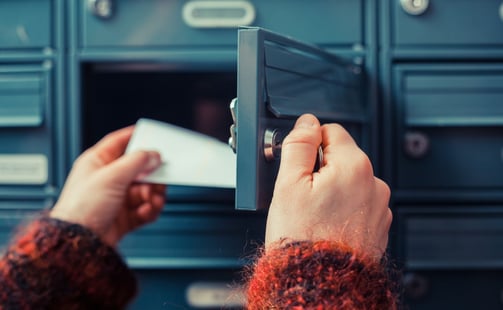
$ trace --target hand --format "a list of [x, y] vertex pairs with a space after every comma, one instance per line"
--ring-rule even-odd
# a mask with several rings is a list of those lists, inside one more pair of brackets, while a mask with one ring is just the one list
[[[334, 124], [321, 125], [314, 115], [306, 114], [298, 119], [294, 128], [284, 140], [282, 147], [281, 163], [268, 216], [266, 230], [266, 249], [280, 241], [325, 240], [340, 242], [350, 247], [355, 251], [377, 259], [381, 258], [388, 241], [388, 233], [392, 219], [392, 214], [388, 206], [390, 195], [390, 189], [384, 182], [374, 176], [372, 166], [367, 156], [356, 144], [350, 135], [340, 125]], [[323, 167], [317, 172], [313, 172], [319, 145], [323, 145]]]
[[140, 226], [156, 219], [162, 210], [165, 200], [165, 185], [159, 185], [134, 183], [139, 176], [150, 173], [161, 164], [160, 156], [157, 152], [149, 151], [141, 151], [123, 155], [134, 128], [132, 126], [111, 133], [81, 155], [75, 162], [58, 201], [52, 210], [49, 216], [67, 221], [80, 224], [90, 229], [100, 236], [102, 240], [114, 247], [124, 235]]

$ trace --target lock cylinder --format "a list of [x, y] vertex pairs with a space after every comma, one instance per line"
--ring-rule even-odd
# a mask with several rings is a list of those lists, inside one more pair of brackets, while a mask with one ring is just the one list
[[263, 147], [264, 151], [264, 155], [267, 161], [273, 161], [281, 157], [281, 153], [282, 139], [282, 135], [279, 130], [275, 129], [271, 130], [272, 129], [267, 129], [264, 134], [264, 145]]

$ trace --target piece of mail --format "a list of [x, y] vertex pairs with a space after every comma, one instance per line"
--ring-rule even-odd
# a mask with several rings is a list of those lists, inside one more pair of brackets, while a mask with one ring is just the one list
[[236, 188], [236, 156], [228, 145], [212, 137], [167, 123], [143, 118], [137, 121], [133, 134], [126, 149], [126, 153], [142, 150], [154, 150], [160, 153], [163, 165], [139, 181], [163, 184], [194, 186], [215, 187]]

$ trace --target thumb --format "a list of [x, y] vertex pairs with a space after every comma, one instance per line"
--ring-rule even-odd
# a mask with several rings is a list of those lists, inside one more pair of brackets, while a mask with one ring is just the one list
[[106, 172], [105, 175], [111, 178], [110, 181], [119, 183], [127, 186], [133, 182], [138, 176], [152, 172], [162, 164], [160, 154], [154, 151], [138, 151], [124, 155], [119, 158], [105, 167]]
[[317, 118], [311, 114], [305, 114], [298, 118], [294, 127], [284, 140], [282, 144], [281, 161], [277, 180], [288, 180], [295, 181], [307, 175], [311, 175], [313, 171], [316, 160], [316, 156], [319, 147], [322, 141], [322, 134], [320, 124]]

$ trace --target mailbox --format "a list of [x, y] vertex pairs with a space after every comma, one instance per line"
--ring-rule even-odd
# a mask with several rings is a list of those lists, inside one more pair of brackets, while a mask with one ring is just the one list
[[[235, 123], [231, 129], [231, 145], [237, 153], [237, 176], [236, 209], [253, 210], [266, 208], [270, 202], [278, 168], [282, 138], [290, 131], [297, 117], [305, 113], [312, 113], [323, 121], [337, 122], [355, 125], [361, 128], [367, 121], [367, 114], [362, 95], [364, 73], [362, 67], [321, 49], [263, 29], [250, 27], [240, 29], [238, 36], [238, 74], [237, 99], [230, 105], [235, 118]], [[354, 137], [358, 141], [362, 137]]]

